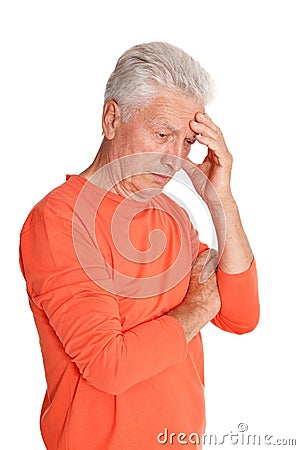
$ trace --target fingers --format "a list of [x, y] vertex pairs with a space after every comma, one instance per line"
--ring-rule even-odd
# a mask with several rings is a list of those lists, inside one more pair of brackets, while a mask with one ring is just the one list
[[197, 269], [202, 270], [209, 256], [210, 250], [211, 249], [208, 249], [204, 251], [198, 256], [197, 257], [194, 264], [194, 267], [197, 266]]
[[207, 113], [201, 113], [197, 112], [195, 118], [197, 122], [206, 124], [207, 126], [212, 128], [215, 132], [220, 131], [219, 127], [215, 124]]
[[192, 130], [196, 134], [195, 138], [202, 144], [206, 145], [213, 150], [217, 150], [221, 143], [223, 143], [223, 136], [221, 131], [212, 121], [209, 117], [198, 113], [196, 115], [196, 120], [190, 122], [190, 126]]
[[221, 131], [217, 126], [210, 118], [207, 114], [197, 113], [194, 120], [190, 122], [191, 129], [196, 133], [205, 135], [206, 136], [211, 138], [216, 139], [222, 135]]
[[199, 143], [207, 146], [209, 150], [208, 153], [209, 158], [217, 165], [222, 165], [221, 159], [226, 161], [228, 155], [228, 160], [230, 155], [227, 147], [221, 130], [212, 120], [206, 113], [204, 114], [198, 112], [195, 116], [195, 120], [190, 121], [190, 127], [192, 131], [196, 134], [195, 138]]
[[213, 249], [208, 249], [200, 254], [197, 258], [195, 263], [192, 269], [198, 272], [198, 283], [204, 283], [214, 274], [218, 264], [219, 260], [218, 252]]

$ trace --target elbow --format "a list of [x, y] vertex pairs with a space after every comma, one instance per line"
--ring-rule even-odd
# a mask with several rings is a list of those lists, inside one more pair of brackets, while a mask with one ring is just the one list
[[244, 331], [239, 334], [243, 334], [251, 332], [255, 330], [259, 322], [260, 316], [260, 307], [259, 300], [257, 292], [255, 296], [254, 295], [254, 300], [252, 304], [252, 308], [249, 308], [249, 313], [247, 319], [245, 320]]
[[253, 331], [257, 326], [259, 322], [259, 308], [254, 314], [253, 310], [246, 318], [244, 315], [243, 320], [241, 317], [233, 319], [225, 316], [220, 312], [212, 321], [212, 323], [222, 330], [232, 333], [240, 335], [249, 333]]
[[242, 299], [243, 301], [239, 298], [234, 304], [235, 307], [231, 307], [230, 309], [226, 308], [225, 312], [222, 307], [219, 313], [215, 324], [226, 331], [241, 335], [249, 333], [255, 330], [259, 322], [260, 316], [260, 307], [257, 286], [254, 286], [255, 289], [251, 289], [247, 296]]
[[258, 324], [259, 320], [258, 318], [256, 321], [252, 321], [248, 323], [238, 327], [235, 329], [234, 333], [240, 335], [249, 333], [253, 331], [254, 331]]
[[252, 321], [248, 326], [247, 333], [251, 332], [255, 330], [259, 322], [259, 313], [256, 318], [253, 320]]
[[249, 333], [255, 330], [259, 322], [259, 312], [258, 310], [255, 314], [251, 314], [251, 318], [250, 316], [244, 323], [240, 324], [237, 325], [235, 330], [234, 333], [240, 335]]

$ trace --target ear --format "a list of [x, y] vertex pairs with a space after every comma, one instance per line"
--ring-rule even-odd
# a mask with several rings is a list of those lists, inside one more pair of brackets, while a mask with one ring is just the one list
[[108, 140], [112, 140], [114, 138], [117, 127], [121, 120], [120, 115], [120, 111], [117, 103], [113, 100], [108, 100], [105, 104], [103, 110], [102, 122], [103, 132], [105, 136]]

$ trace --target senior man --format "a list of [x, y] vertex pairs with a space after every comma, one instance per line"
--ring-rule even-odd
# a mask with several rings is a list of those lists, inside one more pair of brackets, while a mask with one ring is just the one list
[[[66, 182], [52, 191], [32, 209], [21, 231], [20, 260], [31, 307], [39, 335], [47, 384], [47, 390], [41, 412], [41, 431], [47, 450], [134, 450], [189, 446], [200, 448], [205, 425], [203, 357], [200, 329], [210, 321], [223, 330], [239, 334], [253, 330], [258, 322], [259, 310], [255, 262], [230, 187], [232, 159], [220, 130], [205, 112], [205, 106], [211, 97], [212, 83], [208, 74], [196, 61], [180, 49], [166, 43], [155, 42], [132, 47], [122, 55], [108, 81], [106, 88], [102, 124], [104, 137], [94, 162], [79, 175], [68, 176]], [[187, 213], [161, 190], [180, 169], [184, 169], [210, 210], [219, 241], [219, 254], [216, 262], [207, 246], [200, 242]], [[207, 146], [207, 155], [202, 164], [196, 165], [188, 157], [191, 146], [196, 141]]]

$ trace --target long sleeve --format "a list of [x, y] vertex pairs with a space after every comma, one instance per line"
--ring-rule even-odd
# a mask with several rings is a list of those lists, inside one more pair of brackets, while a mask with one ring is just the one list
[[[221, 303], [221, 308], [219, 313], [210, 321], [215, 325], [225, 331], [240, 334], [246, 333], [252, 331], [256, 326], [259, 320], [260, 310], [259, 306], [258, 283], [257, 273], [255, 259], [247, 270], [237, 274], [228, 274], [224, 272], [219, 268], [217, 270], [217, 279]], [[198, 255], [208, 249], [208, 245], [199, 242], [197, 232], [192, 226], [191, 231], [191, 241], [194, 247], [197, 239], [198, 241]]]
[[221, 308], [218, 314], [212, 321], [216, 326], [226, 331], [241, 334], [252, 331], [257, 325], [259, 318], [259, 306], [258, 287], [257, 274], [255, 260], [253, 260], [249, 269], [244, 272], [237, 274], [228, 274], [224, 272], [219, 268], [217, 271], [217, 278], [221, 301]]
[[[186, 358], [188, 350], [183, 330], [175, 319], [165, 315], [141, 324], [123, 332], [119, 311], [117, 297], [113, 294], [101, 288], [101, 280], [107, 280], [108, 276], [105, 266], [96, 267], [97, 279], [91, 280], [81, 266], [77, 258], [72, 239], [72, 222], [49, 214], [44, 214], [39, 217], [35, 217], [21, 234], [20, 253], [21, 264], [31, 302], [45, 314], [50, 326], [55, 332], [66, 353], [76, 365], [88, 383], [98, 389], [111, 394], [119, 394], [134, 385], [159, 373], [172, 365], [182, 361]], [[96, 250], [91, 248], [91, 255]]]

